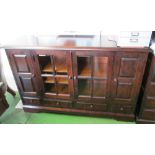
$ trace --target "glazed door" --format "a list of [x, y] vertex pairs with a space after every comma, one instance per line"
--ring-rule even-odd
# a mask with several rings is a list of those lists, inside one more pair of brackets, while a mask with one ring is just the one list
[[114, 74], [113, 83], [112, 88], [113, 86], [112, 99], [114, 104], [133, 105], [135, 105], [137, 101], [142, 80], [145, 67], [146, 59], [147, 59], [146, 54], [136, 52], [132, 53], [130, 51], [130, 53], [123, 51], [125, 52], [117, 52], [116, 55], [114, 65]]
[[44, 97], [49, 98], [67, 99], [71, 99], [73, 92], [72, 76], [71, 61], [71, 53], [66, 51], [61, 51], [41, 50], [37, 50], [35, 51], [34, 52], [36, 65], [38, 69], [38, 73], [40, 78], [41, 83], [40, 84]]
[[79, 101], [87, 101], [95, 103], [105, 103], [107, 102], [110, 95], [110, 83], [112, 72], [112, 68], [113, 56], [111, 52], [95, 51], [75, 51], [77, 52], [73, 52], [73, 60], [74, 76], [75, 94], [75, 98]]
[[17, 84], [17, 86], [23, 97], [24, 96], [38, 96], [39, 90], [37, 86], [37, 79], [36, 75], [33, 61], [31, 53], [29, 50], [7, 50], [7, 54], [9, 59], [12, 70]]

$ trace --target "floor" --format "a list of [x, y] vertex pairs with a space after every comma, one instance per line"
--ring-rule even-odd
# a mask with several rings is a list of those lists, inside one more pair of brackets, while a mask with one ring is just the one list
[[15, 98], [8, 93], [6, 93], [6, 97], [8, 102], [10, 106], [0, 118], [0, 123], [3, 124], [132, 124], [135, 122], [129, 122], [117, 121], [113, 119], [109, 119], [93, 117], [82, 116], [68, 115], [63, 114], [45, 113], [27, 113], [25, 112], [21, 109], [16, 109], [15, 107], [19, 101], [20, 99], [18, 92]]

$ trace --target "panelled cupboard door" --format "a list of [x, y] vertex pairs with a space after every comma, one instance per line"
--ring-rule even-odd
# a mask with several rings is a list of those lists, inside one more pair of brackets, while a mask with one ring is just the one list
[[139, 91], [142, 79], [146, 61], [147, 57], [146, 54], [140, 53], [118, 52], [117, 52], [115, 57], [114, 68], [114, 74], [112, 88], [113, 88], [112, 95], [112, 103], [116, 104], [131, 105], [135, 105], [137, 100], [138, 94], [139, 96]]
[[10, 63], [18, 88], [23, 96], [38, 96], [37, 78], [36, 77], [33, 61], [31, 54], [32, 53], [28, 50], [12, 49], [14, 50], [11, 49], [7, 50], [6, 49]]
[[106, 52], [98, 51], [94, 50], [96, 51], [74, 51], [73, 54], [73, 61], [74, 77], [75, 99], [79, 100], [80, 101], [86, 101], [93, 102], [93, 104], [100, 103], [108, 103], [108, 99], [110, 95], [110, 84], [112, 72], [113, 53], [111, 52]]
[[41, 88], [40, 88], [42, 91], [42, 95], [46, 98], [50, 98], [67, 99], [71, 99], [73, 92], [73, 86], [71, 58], [71, 53], [70, 51], [58, 50], [34, 50], [33, 52], [35, 59], [35, 63], [38, 73]]
[[149, 75], [147, 82], [147, 84], [145, 90], [143, 99], [142, 104], [140, 111], [139, 118], [145, 119], [148, 120], [155, 120], [155, 57], [153, 57], [151, 65], [151, 67]]

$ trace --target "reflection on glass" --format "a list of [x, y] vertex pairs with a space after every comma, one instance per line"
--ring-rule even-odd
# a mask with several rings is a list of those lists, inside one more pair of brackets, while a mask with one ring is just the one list
[[83, 95], [90, 96], [91, 94], [90, 81], [91, 80], [85, 79], [79, 79], [78, 82], [78, 93], [79, 95]]
[[62, 84], [57, 84], [58, 95], [59, 94], [69, 94], [69, 90], [68, 85]]
[[96, 97], [105, 97], [106, 95], [106, 82], [102, 80], [93, 80], [93, 96]]
[[67, 67], [66, 58], [66, 54], [62, 52], [61, 55], [54, 55], [55, 68], [56, 74], [62, 74], [63, 76], [63, 74], [67, 75]]
[[45, 92], [50, 93], [56, 93], [56, 89], [55, 84], [46, 83], [44, 84], [45, 88]]
[[108, 66], [108, 57], [94, 57], [94, 76], [96, 77], [100, 77], [107, 78]]
[[83, 76], [91, 76], [91, 64], [90, 57], [79, 57], [77, 58], [78, 70], [78, 75]]

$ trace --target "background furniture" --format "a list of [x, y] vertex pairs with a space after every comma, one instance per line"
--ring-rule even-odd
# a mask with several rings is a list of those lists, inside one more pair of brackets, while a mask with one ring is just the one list
[[155, 57], [154, 55], [151, 59], [150, 64], [151, 62], [151, 67], [149, 71], [149, 76], [147, 77], [147, 81], [146, 86], [144, 90], [144, 94], [142, 99], [141, 108], [140, 106], [140, 111], [137, 118], [137, 123], [155, 123]]
[[4, 95], [4, 92], [2, 88], [4, 85], [4, 83], [2, 82], [0, 82], [0, 116], [9, 106]]
[[6, 48], [7, 55], [19, 90], [24, 106], [23, 105], [25, 111], [37, 112], [44, 111], [50, 111], [62, 113], [66, 113], [88, 115], [111, 117], [123, 120], [134, 120], [135, 114], [135, 110], [138, 97], [148, 54], [151, 49], [145, 48], [95, 48], [91, 47], [87, 48], [71, 47], [55, 47], [21, 48], [15, 47], [17, 48]]

